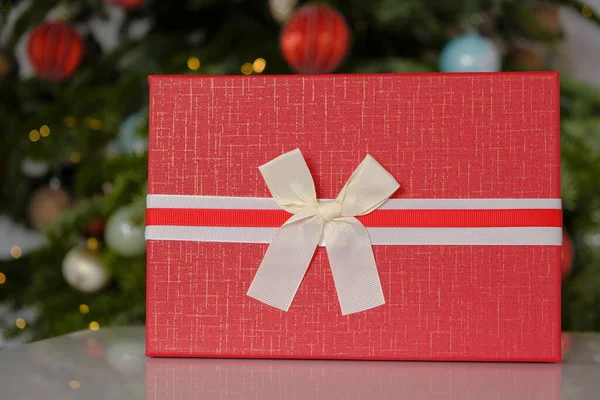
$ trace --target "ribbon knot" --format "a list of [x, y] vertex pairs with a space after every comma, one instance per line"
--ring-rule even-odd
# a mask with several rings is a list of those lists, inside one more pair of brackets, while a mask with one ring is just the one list
[[342, 313], [347, 315], [382, 305], [385, 301], [367, 229], [354, 217], [370, 213], [386, 201], [401, 185], [371, 156], [367, 155], [351, 176], [334, 201], [318, 201], [312, 177], [300, 150], [296, 149], [282, 155], [259, 167], [262, 175], [276, 203], [283, 209], [293, 214], [277, 231], [265, 254], [247, 294], [264, 303], [285, 311], [289, 309], [319, 243], [324, 240]]
[[326, 222], [332, 221], [334, 219], [340, 216], [342, 211], [340, 203], [335, 200], [333, 201], [319, 202], [318, 208], [322, 219]]

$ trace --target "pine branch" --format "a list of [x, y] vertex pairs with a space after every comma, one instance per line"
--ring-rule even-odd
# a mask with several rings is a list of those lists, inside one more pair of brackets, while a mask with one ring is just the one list
[[47, 13], [56, 6], [55, 2], [43, 0], [37, 0], [30, 3], [28, 7], [18, 18], [15, 23], [11, 34], [8, 38], [4, 47], [8, 53], [12, 53], [17, 43], [24, 33], [32, 26], [36, 25], [45, 19]]
[[79, 201], [74, 207], [48, 226], [46, 227], [45, 232], [49, 240], [50, 246], [58, 242], [62, 242], [67, 241], [74, 242], [80, 233], [99, 215], [102, 215], [105, 219], [121, 205], [130, 203], [141, 196], [140, 192], [145, 191], [144, 178], [144, 171], [131, 171], [120, 174], [116, 179], [111, 193], [106, 196], [97, 196]]
[[560, 4], [561, 3], [568, 6], [577, 12], [581, 14], [583, 9], [585, 8], [590, 9], [591, 15], [585, 17], [592, 21], [597, 25], [600, 26], [600, 15], [588, 5], [584, 2], [577, 0], [560, 0]]

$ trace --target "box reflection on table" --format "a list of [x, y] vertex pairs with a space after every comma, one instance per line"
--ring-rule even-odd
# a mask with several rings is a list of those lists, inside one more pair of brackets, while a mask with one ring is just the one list
[[232, 399], [325, 399], [329, 400], [354, 398], [375, 399], [470, 399], [551, 400], [560, 398], [561, 366], [557, 364], [454, 363], [446, 362], [433, 363], [419, 362], [383, 362], [290, 360], [163, 359], [147, 359], [146, 370], [147, 399], [158, 400], [183, 400], [205, 398]]

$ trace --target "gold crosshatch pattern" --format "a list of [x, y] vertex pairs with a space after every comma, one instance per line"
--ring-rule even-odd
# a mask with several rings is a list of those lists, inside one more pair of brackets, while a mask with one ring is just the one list
[[[403, 185], [394, 198], [559, 198], [558, 80], [556, 74], [429, 75], [193, 77], [151, 77], [150, 153], [149, 194], [175, 194], [270, 197], [257, 167], [286, 151], [299, 147], [305, 156], [321, 198], [334, 198], [351, 173], [369, 152]], [[245, 296], [267, 245], [251, 244], [148, 241], [148, 349], [150, 355], [172, 355], [269, 357], [459, 359], [554, 359], [559, 356], [560, 248], [549, 246], [375, 246], [374, 250], [387, 305], [347, 317], [341, 316], [325, 251], [319, 248], [289, 312], [280, 312]]]

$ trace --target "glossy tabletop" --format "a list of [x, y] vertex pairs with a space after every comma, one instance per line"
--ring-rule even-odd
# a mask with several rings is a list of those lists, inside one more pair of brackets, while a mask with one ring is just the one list
[[80, 332], [0, 352], [0, 398], [14, 400], [52, 399], [123, 400], [262, 399], [408, 399], [412, 400], [445, 399], [471, 400], [476, 399], [512, 400], [531, 399], [600, 399], [600, 334], [567, 334], [563, 337], [565, 362], [558, 364], [465, 363], [280, 360], [152, 359], [144, 357], [144, 327], [132, 327]]

